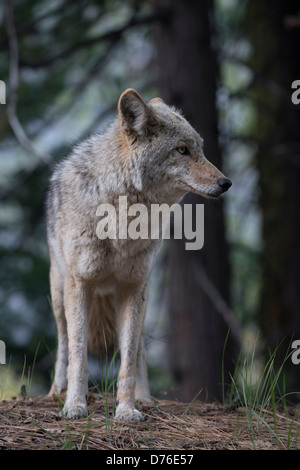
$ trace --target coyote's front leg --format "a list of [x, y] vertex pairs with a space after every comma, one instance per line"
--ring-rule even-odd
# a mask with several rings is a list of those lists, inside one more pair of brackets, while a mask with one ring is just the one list
[[117, 393], [118, 405], [116, 411], [115, 419], [127, 421], [143, 421], [143, 416], [135, 407], [136, 364], [137, 360], [137, 353], [140, 336], [143, 326], [146, 307], [146, 303], [145, 286], [123, 286], [119, 291], [117, 302], [117, 330], [121, 359], [118, 381], [118, 395]]
[[88, 413], [87, 409], [86, 398], [88, 386], [87, 338], [88, 324], [89, 291], [86, 284], [67, 273], [65, 280], [64, 299], [69, 345], [68, 385], [66, 401], [63, 408], [62, 415], [68, 418], [75, 419], [87, 417]]

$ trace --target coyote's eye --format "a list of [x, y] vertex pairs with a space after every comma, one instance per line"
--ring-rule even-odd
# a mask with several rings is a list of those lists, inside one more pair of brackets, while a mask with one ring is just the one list
[[177, 150], [180, 154], [185, 155], [189, 155], [190, 153], [186, 146], [180, 146], [182, 147], [178, 147]]

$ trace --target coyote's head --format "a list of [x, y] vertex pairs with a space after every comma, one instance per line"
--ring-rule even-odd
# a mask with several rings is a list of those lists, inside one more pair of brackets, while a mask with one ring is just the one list
[[121, 95], [118, 107], [125, 151], [129, 158], [133, 159], [132, 166], [136, 174], [136, 181], [140, 181], [140, 188], [146, 191], [148, 187], [155, 187], [179, 193], [193, 192], [209, 198], [217, 198], [230, 188], [232, 183], [212, 164], [205, 158], [203, 150], [203, 140], [178, 110], [165, 104], [160, 98], [155, 98], [146, 103], [134, 89], [128, 89]]

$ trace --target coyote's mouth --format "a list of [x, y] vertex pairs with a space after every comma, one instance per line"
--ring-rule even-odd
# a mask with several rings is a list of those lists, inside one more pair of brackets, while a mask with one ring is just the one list
[[203, 184], [198, 184], [200, 185], [195, 184], [196, 187], [194, 187], [185, 182], [183, 183], [193, 192], [202, 195], [203, 197], [216, 199], [223, 195], [232, 185], [232, 183], [229, 179], [224, 177], [225, 178], [220, 178], [217, 180], [217, 184], [208, 184], [210, 185]]
[[190, 192], [201, 195], [201, 196], [206, 198], [217, 199], [224, 194], [224, 191], [219, 188], [214, 191], [212, 188], [206, 192], [206, 191], [196, 188], [186, 183], [184, 183], [184, 185], [186, 188], [188, 192]]

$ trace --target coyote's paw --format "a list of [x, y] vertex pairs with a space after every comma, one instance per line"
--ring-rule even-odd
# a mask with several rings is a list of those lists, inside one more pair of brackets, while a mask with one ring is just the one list
[[82, 403], [78, 403], [78, 404], [74, 403], [70, 405], [69, 406], [66, 402], [60, 416], [70, 419], [76, 419], [85, 418], [88, 416], [88, 412], [86, 404]]
[[125, 407], [123, 407], [119, 405], [116, 410], [115, 419], [119, 421], [123, 421], [138, 422], [145, 420], [144, 419], [143, 415], [137, 410], [133, 408]]

